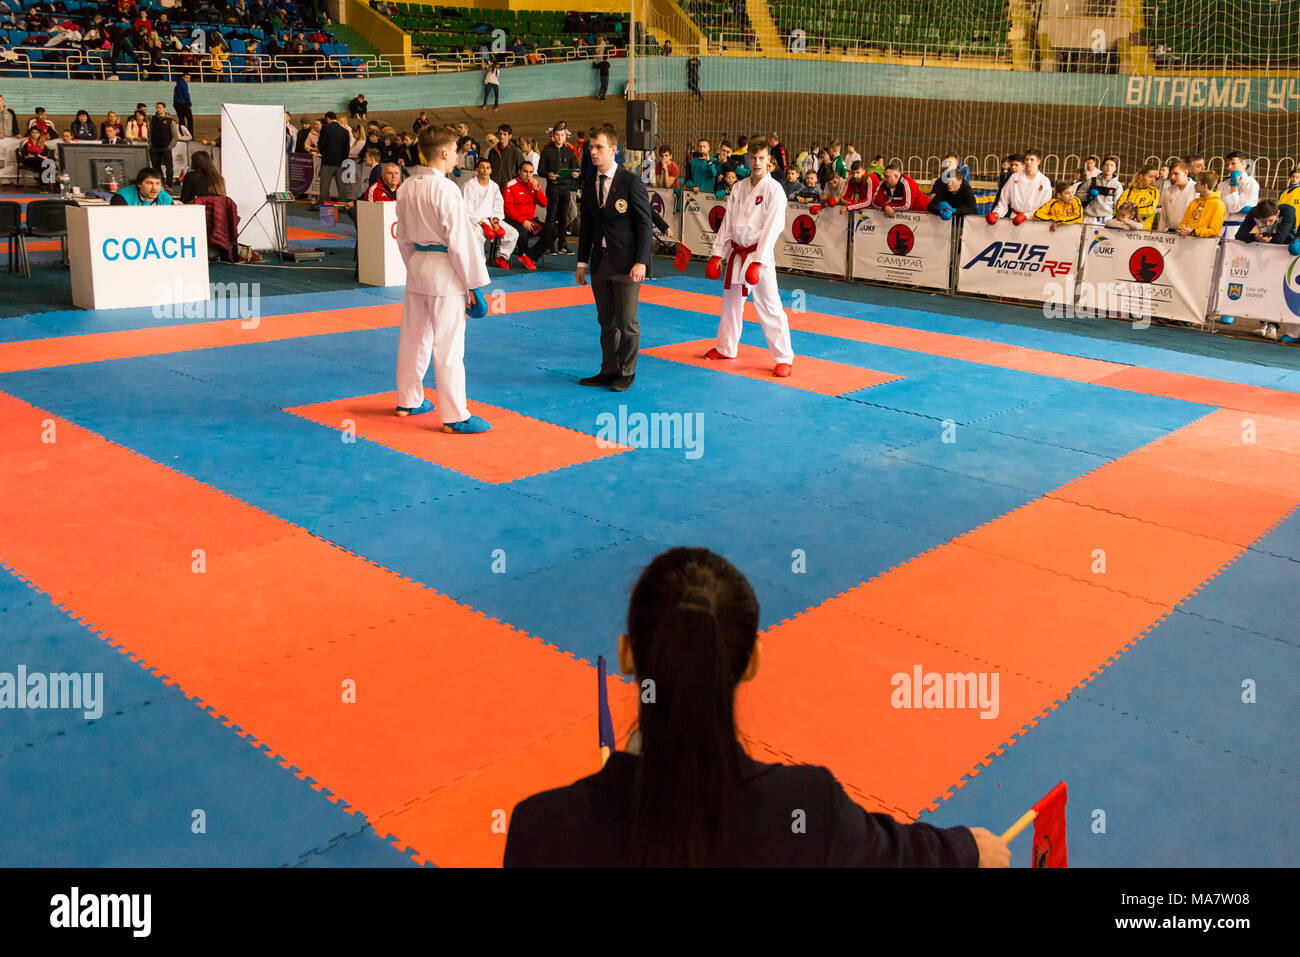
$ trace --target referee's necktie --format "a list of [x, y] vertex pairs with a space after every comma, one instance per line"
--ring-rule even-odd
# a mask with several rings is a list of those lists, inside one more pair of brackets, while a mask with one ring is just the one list
[[609, 184], [609, 175], [603, 175], [600, 177], [601, 181], [599, 203], [600, 208], [604, 207], [607, 196]]

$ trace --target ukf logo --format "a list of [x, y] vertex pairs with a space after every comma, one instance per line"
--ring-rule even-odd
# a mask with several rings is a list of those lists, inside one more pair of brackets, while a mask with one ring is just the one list
[[876, 229], [876, 225], [870, 217], [866, 215], [859, 215], [856, 220], [855, 232], [874, 233]]
[[1110, 242], [1110, 238], [1100, 231], [1097, 231], [1089, 244], [1087, 252], [1088, 255], [1113, 255], [1114, 251], [1114, 247]]
[[1135, 251], [1130, 258], [1129, 269], [1131, 275], [1137, 282], [1154, 283], [1163, 273], [1163, 256], [1155, 247], [1145, 246]]
[[897, 224], [890, 229], [887, 235], [887, 246], [895, 255], [902, 256], [908, 255], [914, 247], [914, 234], [908, 226], [901, 224]]
[[726, 214], [726, 208], [723, 204], [711, 208], [708, 214], [708, 221], [711, 229], [715, 232], [717, 232]]
[[816, 225], [812, 217], [806, 214], [801, 214], [792, 222], [791, 231], [796, 242], [802, 245], [806, 245], [812, 242], [816, 235]]
[[1285, 302], [1292, 315], [1300, 317], [1300, 273], [1297, 269], [1297, 263], [1300, 263], [1300, 256], [1293, 259], [1286, 272], [1283, 287], [1283, 293]]

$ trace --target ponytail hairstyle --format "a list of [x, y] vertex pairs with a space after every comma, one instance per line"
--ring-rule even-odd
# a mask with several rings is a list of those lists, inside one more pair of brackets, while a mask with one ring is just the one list
[[733, 708], [736, 685], [747, 670], [757, 639], [760, 606], [748, 581], [728, 560], [707, 549], [678, 547], [657, 556], [643, 572], [633, 590], [628, 615], [628, 636], [639, 682], [654, 681], [655, 701], [641, 703], [639, 721], [641, 748], [634, 793], [629, 862], [635, 866], [704, 866], [711, 861], [740, 779], [740, 746], [737, 740]]

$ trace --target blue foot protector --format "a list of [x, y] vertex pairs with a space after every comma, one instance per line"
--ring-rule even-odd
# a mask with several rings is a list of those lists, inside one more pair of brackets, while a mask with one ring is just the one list
[[396, 413], [401, 416], [425, 413], [433, 410], [434, 406], [432, 402], [427, 398], [423, 400], [420, 406], [412, 408], [404, 407], [396, 407]]
[[1231, 325], [1235, 323], [1235, 318], [1227, 316], [1221, 316], [1220, 319], [1221, 324], [1227, 325]]
[[1282, 335], [1278, 338], [1280, 342], [1291, 343], [1295, 342], [1300, 341], [1300, 337], [1298, 337], [1287, 335]]
[[443, 432], [462, 434], [474, 434], [487, 432], [491, 428], [490, 423], [480, 417], [471, 415], [467, 420], [454, 423], [444, 423]]

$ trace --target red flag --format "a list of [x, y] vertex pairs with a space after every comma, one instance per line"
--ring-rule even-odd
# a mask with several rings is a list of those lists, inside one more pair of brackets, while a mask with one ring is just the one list
[[679, 243], [673, 262], [675, 267], [678, 271], [685, 271], [691, 259], [692, 255], [691, 250], [682, 243]]
[[1067, 785], [1062, 781], [1032, 807], [1035, 814], [1032, 868], [1068, 868], [1065, 812], [1067, 800]]

